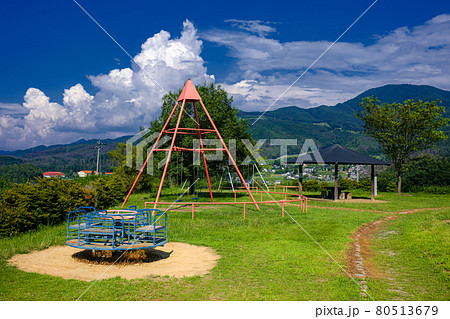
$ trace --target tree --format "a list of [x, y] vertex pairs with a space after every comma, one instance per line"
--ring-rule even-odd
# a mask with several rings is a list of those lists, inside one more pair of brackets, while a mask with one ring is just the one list
[[[139, 170], [136, 166], [136, 147], [133, 148], [132, 161], [132, 167], [127, 166], [126, 155], [126, 143], [119, 143], [115, 150], [108, 152], [109, 156], [113, 162], [115, 167], [114, 172], [114, 176], [120, 177], [124, 183], [124, 189], [129, 190], [133, 184], [138, 174]], [[143, 174], [140, 178], [136, 184], [134, 189], [139, 192], [140, 191], [149, 191], [156, 182], [154, 176]]]
[[21, 183], [34, 179], [36, 177], [42, 176], [42, 169], [33, 164], [29, 163], [19, 163], [15, 164], [5, 165], [0, 165], [0, 177], [7, 181]]
[[[251, 154], [242, 141], [242, 139], [248, 139], [254, 145], [252, 137], [248, 130], [248, 120], [238, 118], [238, 109], [232, 106], [233, 98], [228, 96], [227, 92], [218, 85], [213, 84], [197, 86], [196, 88], [215, 125], [219, 131], [226, 144], [230, 148], [229, 139], [236, 139], [236, 162], [239, 166], [245, 158]], [[193, 166], [193, 152], [173, 152], [171, 156], [171, 165], [169, 165], [164, 184], [171, 186], [178, 184], [182, 184], [187, 180], [191, 181], [186, 187], [193, 184], [197, 177], [204, 176], [204, 166]], [[163, 97], [161, 114], [157, 119], [150, 123], [150, 129], [144, 138], [161, 131], [171, 112], [182, 90], [181, 88], [178, 92], [170, 92]], [[109, 152], [110, 156], [117, 165], [115, 172], [124, 177], [128, 175], [128, 185], [133, 182], [137, 175], [136, 169], [127, 167], [125, 161], [125, 144], [119, 144], [115, 151]], [[158, 187], [158, 181], [163, 171], [156, 166], [165, 158], [165, 152], [153, 152], [154, 176], [150, 177], [146, 174], [142, 174], [136, 188], [142, 190], [152, 186]], [[197, 128], [194, 111], [192, 103], [186, 103], [179, 127], [192, 128]], [[222, 176], [224, 166], [228, 164], [228, 157], [224, 154], [223, 161], [208, 161], [208, 169], [210, 176]], [[193, 140], [198, 139], [198, 135], [179, 134], [175, 142], [176, 146], [188, 148], [193, 148]], [[210, 123], [200, 104], [196, 104], [200, 128], [212, 128]], [[170, 121], [169, 128], [175, 127], [179, 112], [179, 107]], [[202, 135], [202, 139], [217, 139], [216, 133]], [[142, 164], [147, 156], [147, 150], [143, 150]], [[133, 153], [133, 166], [136, 158], [136, 152], [134, 148]], [[189, 191], [194, 192], [194, 186]], [[150, 151], [152, 145], [148, 145]]]
[[[232, 139], [236, 141], [236, 162], [238, 166], [250, 153], [242, 141], [242, 139], [247, 139], [255, 144], [248, 130], [248, 120], [238, 118], [238, 109], [232, 106], [233, 100], [221, 86], [213, 83], [207, 85], [195, 86], [214, 123], [229, 149], [230, 147], [229, 140]], [[197, 178], [205, 175], [204, 165], [194, 167], [193, 162], [193, 152], [174, 152], [171, 159], [172, 165], [170, 165], [166, 177], [170, 184], [174, 184], [182, 175], [184, 180], [189, 179], [191, 186]], [[159, 133], [167, 120], [182, 90], [181, 88], [178, 92], [171, 92], [163, 97], [163, 102], [162, 111], [160, 117], [151, 123], [150, 133], [158, 132]], [[192, 103], [187, 103], [184, 109], [184, 113], [181, 118], [180, 127], [191, 128], [197, 128], [194, 111]], [[208, 162], [208, 169], [210, 176], [215, 175], [221, 176], [223, 173], [223, 168], [228, 162], [228, 158], [225, 154], [222, 161]], [[178, 135], [175, 145], [188, 148], [193, 148], [193, 140], [198, 139], [198, 135]], [[212, 128], [210, 123], [199, 102], [196, 106], [197, 110], [198, 121], [201, 128]], [[161, 152], [156, 153], [154, 162], [155, 164], [162, 160], [165, 154]], [[171, 120], [169, 127], [174, 127], [179, 114], [177, 110]], [[202, 139], [214, 139], [218, 138], [216, 134], [215, 133], [202, 135]], [[189, 191], [194, 192], [194, 186]]]
[[434, 146], [438, 142], [448, 137], [439, 129], [446, 125], [449, 119], [441, 117], [445, 110], [443, 106], [439, 106], [437, 101], [426, 102], [420, 101], [406, 100], [403, 104], [399, 103], [382, 103], [374, 96], [363, 98], [360, 104], [363, 110], [355, 113], [363, 122], [363, 127], [366, 134], [374, 138], [381, 146], [385, 155], [390, 159], [397, 173], [398, 181], [397, 188], [399, 193], [401, 192], [402, 170], [403, 166], [409, 159], [413, 152], [419, 152]]

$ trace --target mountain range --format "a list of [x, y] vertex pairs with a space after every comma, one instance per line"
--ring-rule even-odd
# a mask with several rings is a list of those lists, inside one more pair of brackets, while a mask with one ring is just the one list
[[[251, 112], [239, 111], [239, 116], [248, 120], [250, 125], [249, 129], [255, 140], [264, 139], [297, 139], [297, 145], [288, 148], [288, 154], [295, 154], [300, 151], [305, 139], [313, 139], [318, 147], [338, 144], [377, 157], [383, 157], [379, 145], [362, 131], [361, 122], [354, 114], [360, 109], [359, 101], [363, 98], [372, 95], [377, 97], [380, 101], [390, 103], [397, 102], [401, 103], [408, 99], [427, 101], [440, 100], [446, 108], [445, 117], [450, 118], [450, 92], [430, 86], [420, 85], [400, 84], [402, 85], [388, 85], [368, 90], [349, 100], [332, 106], [322, 106], [306, 109], [295, 106], [284, 107], [265, 112]], [[7, 165], [13, 163], [31, 163], [45, 170], [59, 170], [65, 172], [84, 170], [95, 170], [97, 152], [93, 148], [98, 140], [82, 140], [70, 144], [46, 146], [40, 146], [28, 149], [9, 152], [0, 150], [0, 165]], [[106, 154], [121, 142], [125, 142], [131, 136], [124, 136], [116, 139], [101, 140], [106, 144], [101, 151], [102, 155], [102, 171], [112, 170], [112, 163]], [[271, 146], [269, 141], [266, 141], [262, 148], [262, 155], [271, 158], [279, 156], [279, 146]], [[448, 140], [440, 143], [435, 151], [446, 157], [450, 154], [450, 144]], [[443, 130], [450, 136], [450, 130], [448, 126]]]
[[[97, 150], [93, 148], [97, 145], [98, 140], [88, 140], [82, 139], [73, 143], [47, 146], [39, 146], [24, 150], [19, 150], [10, 152], [0, 151], [0, 165], [22, 164], [26, 163], [35, 165], [44, 171], [60, 171], [65, 173], [76, 172], [82, 170], [96, 170], [97, 154]], [[107, 154], [110, 151], [115, 149], [118, 143], [126, 142], [126, 140], [132, 136], [125, 136], [115, 139], [105, 139], [100, 141], [103, 143], [100, 155], [101, 161], [99, 170], [104, 172], [113, 170], [113, 163]]]
[[[296, 106], [285, 107], [264, 113], [260, 112], [248, 112], [240, 111], [240, 117], [248, 119], [254, 139], [277, 139], [282, 138], [297, 139], [297, 147], [288, 147], [288, 153], [294, 154], [300, 151], [305, 139], [313, 139], [318, 147], [340, 144], [349, 148], [375, 156], [382, 155], [380, 146], [372, 139], [365, 135], [361, 126], [362, 122], [356, 117], [355, 112], [361, 109], [359, 103], [362, 98], [374, 95], [382, 102], [391, 103], [395, 102], [402, 103], [407, 99], [427, 101], [433, 101], [438, 100], [442, 101], [442, 105], [447, 106], [444, 116], [450, 119], [450, 91], [442, 90], [431, 86], [403, 84], [399, 85], [388, 85], [368, 90], [345, 102], [330, 106], [324, 105], [307, 109], [300, 108]], [[275, 157], [280, 150], [266, 142], [262, 148], [263, 154], [269, 157]], [[437, 151], [444, 156], [450, 154], [450, 144], [447, 140], [439, 144]], [[449, 126], [443, 129], [449, 135]]]

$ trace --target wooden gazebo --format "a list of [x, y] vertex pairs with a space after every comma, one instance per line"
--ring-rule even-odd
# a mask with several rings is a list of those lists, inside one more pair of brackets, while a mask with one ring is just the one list
[[338, 164], [361, 165], [371, 165], [371, 199], [374, 200], [374, 178], [375, 174], [374, 169], [374, 165], [390, 165], [390, 163], [357, 152], [344, 147], [338, 144], [318, 149], [320, 156], [315, 157], [314, 153], [309, 153], [302, 155], [295, 159], [288, 160], [287, 163], [292, 164], [299, 164], [299, 194], [302, 195], [302, 186], [303, 164], [334, 164], [335, 170], [334, 178], [335, 182], [334, 189], [334, 200], [338, 199]]

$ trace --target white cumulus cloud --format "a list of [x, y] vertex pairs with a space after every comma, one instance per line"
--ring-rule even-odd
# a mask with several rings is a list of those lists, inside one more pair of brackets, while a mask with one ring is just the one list
[[[449, 61], [450, 51], [450, 14], [444, 14], [435, 17], [422, 25], [411, 27], [401, 27], [383, 36], [377, 36], [375, 42], [369, 45], [341, 41], [336, 43], [272, 108], [290, 105], [309, 107], [321, 105], [334, 105], [371, 88], [388, 84], [398, 84], [402, 83], [431, 85], [444, 89], [450, 89], [450, 65]], [[240, 102], [243, 109], [250, 110], [264, 110], [278, 98], [332, 43], [328, 41], [303, 41], [281, 42], [253, 31], [245, 32], [241, 31], [213, 29], [202, 33], [201, 37], [210, 42], [227, 47], [229, 56], [236, 58], [236, 66], [223, 85], [235, 94], [235, 100]], [[252, 24], [245, 24], [241, 21], [241, 29], [245, 30], [244, 26]]]
[[188, 77], [196, 84], [210, 83], [215, 80], [213, 76], [207, 74], [207, 70], [201, 57], [202, 42], [198, 37], [196, 27], [187, 19], [183, 24], [183, 30], [180, 38], [171, 38], [170, 34], [163, 30], [149, 38], [141, 47], [141, 51], [134, 58], [135, 63], [129, 67], [111, 70], [106, 74], [92, 75], [88, 77], [94, 87], [99, 90], [93, 95], [89, 94], [80, 83], [64, 90], [62, 104], [53, 102], [39, 89], [31, 88], [26, 91], [23, 105], [0, 103], [0, 149], [17, 149], [49, 144], [72, 142], [79, 138], [118, 137], [127, 134], [135, 134], [141, 126], [146, 126], [160, 114], [162, 97], [167, 92], [181, 89]]

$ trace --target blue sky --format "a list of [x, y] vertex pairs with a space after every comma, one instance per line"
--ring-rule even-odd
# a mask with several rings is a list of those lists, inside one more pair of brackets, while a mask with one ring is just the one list
[[[136, 133], [140, 126], [145, 126], [158, 115], [164, 90], [168, 91], [180, 89], [189, 76], [196, 84], [213, 81], [220, 84], [234, 95], [236, 107], [246, 110], [264, 110], [274, 102], [374, 1], [264, 1], [256, 2], [174, 1], [157, 3], [152, 1], [77, 1], [134, 59], [144, 70], [132, 63], [130, 57], [72, 0], [56, 1], [14, 1], [3, 3], [0, 23], [2, 48], [0, 52], [0, 149], [18, 149], [41, 145], [72, 142], [82, 138], [115, 137]], [[347, 100], [367, 89], [391, 83], [429, 84], [450, 91], [450, 5], [448, 1], [395, 1], [379, 0], [300, 80], [273, 105], [271, 109], [291, 105], [306, 107], [335, 104]]]

